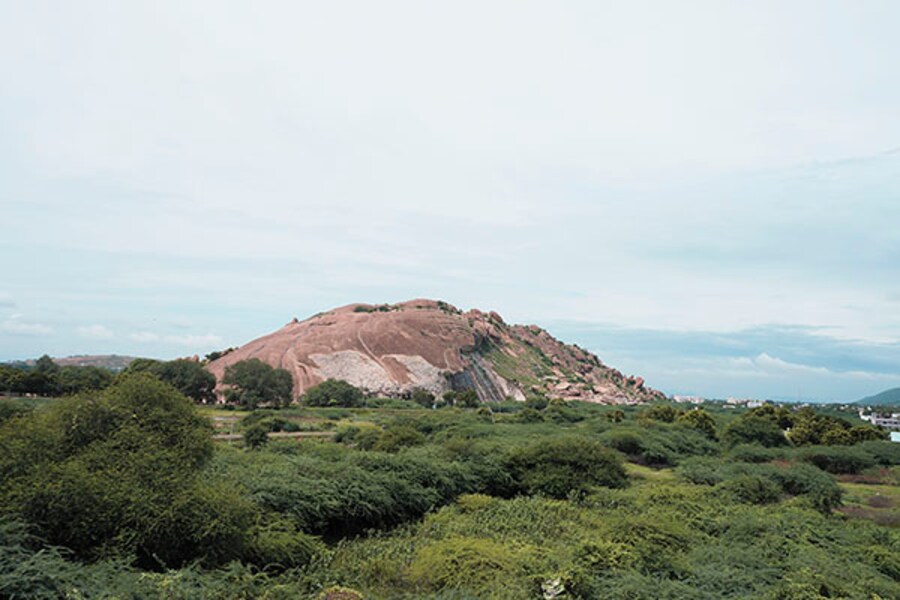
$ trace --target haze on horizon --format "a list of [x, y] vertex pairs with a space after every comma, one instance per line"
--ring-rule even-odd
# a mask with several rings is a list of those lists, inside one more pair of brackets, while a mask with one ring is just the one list
[[5, 269], [0, 284], [0, 360], [49, 355], [113, 353], [172, 358], [237, 345], [298, 318], [350, 302], [391, 302], [420, 297], [442, 298], [463, 308], [495, 309], [511, 322], [535, 322], [666, 393], [851, 401], [900, 384], [900, 37], [900, 4], [892, 1], [455, 3], [257, 2], [237, 6], [214, 2], [0, 2], [0, 251]]

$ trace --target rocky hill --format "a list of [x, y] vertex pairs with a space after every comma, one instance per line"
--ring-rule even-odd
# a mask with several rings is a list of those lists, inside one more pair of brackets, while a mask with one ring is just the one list
[[327, 378], [341, 379], [379, 395], [401, 397], [420, 387], [439, 395], [452, 389], [475, 389], [482, 401], [495, 401], [510, 397], [521, 401], [535, 392], [558, 398], [617, 404], [635, 403], [664, 398], [660, 392], [646, 387], [640, 377], [628, 377], [602, 363], [595, 355], [578, 347], [562, 343], [537, 326], [509, 325], [495, 312], [462, 311], [446, 303], [432, 300], [416, 300], [390, 305], [354, 304], [321, 313], [303, 321], [294, 320], [275, 332], [252, 341], [211, 362], [207, 367], [221, 382], [226, 366], [255, 357], [273, 366], [284, 368], [293, 375], [295, 396]]

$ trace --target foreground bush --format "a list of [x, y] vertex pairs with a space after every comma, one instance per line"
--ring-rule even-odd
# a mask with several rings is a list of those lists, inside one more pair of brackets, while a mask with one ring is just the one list
[[621, 457], [593, 440], [575, 437], [564, 437], [541, 442], [514, 451], [507, 461], [507, 465], [520, 490], [529, 494], [540, 494], [554, 498], [567, 498], [570, 494], [583, 492], [592, 486], [623, 487], [627, 485], [627, 478]]
[[45, 542], [70, 549], [78, 558], [90, 560], [116, 555], [133, 556], [143, 566], [157, 568], [199, 561], [211, 566], [247, 556], [247, 548], [257, 538], [252, 529], [259, 518], [259, 508], [222, 483], [204, 480], [200, 476], [212, 455], [211, 427], [186, 397], [151, 375], [139, 374], [126, 376], [99, 395], [74, 398], [13, 420], [0, 428], [0, 478], [6, 483], [0, 491], [0, 512], [22, 518]]
[[855, 447], [835, 446], [809, 446], [798, 451], [797, 456], [801, 461], [807, 462], [827, 472], [837, 474], [855, 474], [875, 465], [875, 459], [863, 450]]

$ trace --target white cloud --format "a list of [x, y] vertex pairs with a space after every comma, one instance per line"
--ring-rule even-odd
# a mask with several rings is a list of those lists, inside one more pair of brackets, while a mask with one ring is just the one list
[[165, 341], [183, 346], [195, 348], [206, 348], [221, 344], [222, 340], [221, 336], [213, 334], [200, 335], [188, 334], [183, 335], [170, 335], [165, 337]]
[[160, 340], [160, 336], [152, 332], [144, 331], [136, 332], [129, 335], [129, 338], [135, 341], [145, 343], [156, 342]]
[[11, 294], [7, 292], [0, 291], [0, 307], [11, 308], [15, 307], [16, 304]]
[[0, 324], [0, 331], [14, 335], [37, 336], [43, 336], [53, 334], [53, 328], [46, 324], [29, 322], [22, 320], [22, 315], [12, 315], [12, 316]]
[[103, 325], [95, 324], [96, 325], [85, 326], [81, 326], [76, 329], [78, 335], [84, 338], [98, 340], [111, 339], [114, 337], [114, 333], [109, 329]]
[[142, 343], [162, 343], [198, 349], [203, 349], [220, 345], [223, 339], [221, 336], [211, 333], [207, 334], [172, 334], [166, 335], [148, 331], [139, 331], [130, 334], [129, 338], [134, 341]]

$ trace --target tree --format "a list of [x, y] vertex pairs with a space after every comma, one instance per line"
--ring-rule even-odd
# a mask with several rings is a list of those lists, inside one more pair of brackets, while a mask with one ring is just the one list
[[52, 376], [58, 373], [60, 369], [59, 365], [57, 365], [49, 355], [44, 354], [36, 361], [34, 371], [48, 376]]
[[78, 367], [74, 366], [67, 366], [60, 369], [57, 379], [58, 381], [57, 386], [60, 393], [68, 395], [88, 391], [95, 391], [104, 389], [112, 383], [114, 378], [113, 373], [107, 369], [93, 366]]
[[332, 407], [358, 407], [363, 405], [364, 396], [362, 391], [346, 381], [333, 379], [329, 379], [308, 389], [303, 398], [304, 403], [309, 406]]
[[435, 402], [435, 398], [434, 394], [423, 388], [415, 388], [411, 394], [411, 399], [418, 404], [426, 408], [432, 408]]
[[694, 409], [680, 415], [676, 420], [676, 422], [700, 431], [711, 439], [716, 439], [716, 424], [715, 420], [709, 413], [702, 409]]
[[268, 435], [269, 431], [265, 424], [261, 423], [257, 423], [246, 429], [243, 435], [245, 446], [251, 449], [258, 449], [267, 444], [269, 440]]
[[180, 391], [181, 393], [197, 402], [206, 403], [215, 403], [215, 396], [214, 389], [216, 385], [216, 380], [214, 375], [205, 369], [198, 362], [184, 359], [179, 359], [162, 363], [152, 368], [151, 372]]
[[752, 415], [748, 413], [737, 419], [727, 426], [722, 435], [722, 439], [729, 447], [742, 443], [756, 443], [768, 447], [788, 445], [788, 440], [780, 428], [772, 420], [762, 417]]
[[789, 429], [794, 423], [794, 417], [790, 411], [784, 406], [777, 406], [773, 404], [767, 403], [751, 410], [747, 413], [752, 416], [765, 418], [773, 422], [781, 429]]
[[276, 369], [256, 358], [238, 362], [225, 368], [223, 383], [229, 386], [225, 394], [227, 399], [251, 410], [263, 404], [270, 404], [277, 407], [289, 405], [292, 399], [293, 382], [290, 373], [283, 369]]
[[181, 393], [197, 402], [206, 403], [211, 403], [215, 401], [215, 391], [216, 377], [206, 370], [199, 362], [185, 359], [178, 359], [170, 361], [161, 361], [153, 359], [139, 358], [131, 362], [124, 373], [144, 372], [152, 374], [179, 390]]
[[669, 405], [663, 404], [658, 404], [653, 406], [642, 412], [639, 416], [650, 419], [663, 422], [672, 423], [679, 416], [680, 411]]
[[480, 402], [477, 392], [472, 389], [466, 389], [464, 390], [452, 390], [445, 393], [443, 397], [444, 401], [453, 406], [460, 406], [468, 408], [474, 408], [479, 406]]

